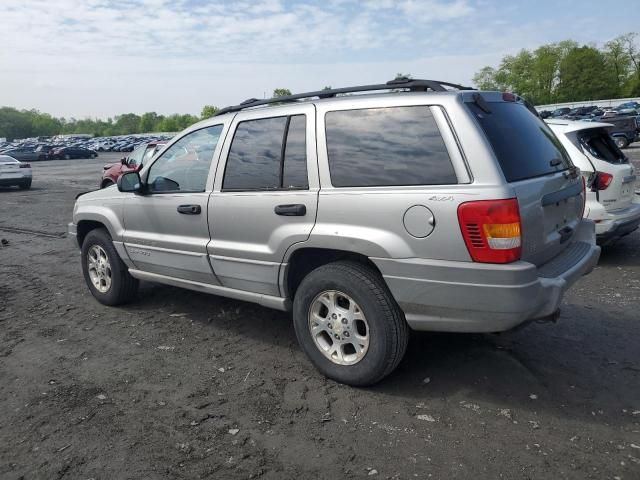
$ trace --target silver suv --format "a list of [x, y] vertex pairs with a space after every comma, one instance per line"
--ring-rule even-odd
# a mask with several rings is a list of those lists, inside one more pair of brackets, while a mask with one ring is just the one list
[[530, 320], [556, 318], [564, 290], [594, 268], [599, 256], [592, 221], [582, 220], [585, 198], [584, 182], [555, 135], [519, 98], [511, 94], [477, 91], [442, 82], [404, 79], [386, 84], [314, 92], [269, 100], [252, 99], [192, 126], [177, 136], [142, 171], [124, 174], [114, 186], [78, 197], [69, 231], [81, 249], [84, 278], [95, 299], [106, 305], [118, 305], [135, 297], [139, 279], [162, 283], [238, 299], [293, 313], [293, 322], [300, 345], [316, 367], [328, 377], [355, 386], [375, 383], [394, 370], [406, 351], [409, 329], [457, 332], [494, 332], [507, 330]]

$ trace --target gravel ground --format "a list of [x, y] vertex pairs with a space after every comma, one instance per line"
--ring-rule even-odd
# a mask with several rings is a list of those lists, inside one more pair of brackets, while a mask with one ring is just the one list
[[[266, 478], [509, 478], [640, 479], [640, 233], [636, 232], [603, 252], [600, 265], [568, 293], [558, 324], [537, 324], [499, 335], [413, 334], [406, 357], [395, 374], [374, 388], [354, 389], [326, 380], [314, 370], [297, 347], [289, 315], [245, 303], [159, 285], [143, 284], [137, 301], [123, 308], [108, 308], [96, 303], [83, 283], [78, 254], [64, 234], [76, 194], [97, 187], [102, 165], [118, 157], [106, 154], [93, 161], [63, 161], [35, 163], [33, 190], [0, 189], [0, 236], [10, 243], [0, 249], [0, 479]], [[639, 147], [626, 151], [640, 162]]]

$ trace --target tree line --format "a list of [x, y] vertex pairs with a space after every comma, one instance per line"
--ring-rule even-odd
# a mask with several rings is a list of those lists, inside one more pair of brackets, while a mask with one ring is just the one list
[[[0, 138], [7, 138], [7, 140], [64, 134], [91, 134], [95, 136], [110, 136], [157, 132], [178, 132], [200, 120], [209, 118], [217, 113], [219, 108], [212, 105], [205, 105], [199, 116], [188, 114], [161, 115], [154, 112], [148, 112], [141, 115], [128, 113], [104, 120], [87, 118], [83, 119], [72, 119], [59, 118], [37, 110], [20, 110], [10, 107], [0, 107]], [[273, 97], [279, 97], [292, 94], [288, 89], [279, 88], [274, 90]]]
[[640, 96], [640, 54], [639, 37], [637, 33], [633, 32], [618, 37], [605, 43], [601, 48], [596, 45], [581, 45], [571, 40], [543, 45], [534, 50], [523, 49], [518, 54], [505, 56], [498, 67], [486, 66], [476, 73], [473, 80], [476, 87], [485, 90], [511, 91], [520, 95], [536, 105], [555, 103]]

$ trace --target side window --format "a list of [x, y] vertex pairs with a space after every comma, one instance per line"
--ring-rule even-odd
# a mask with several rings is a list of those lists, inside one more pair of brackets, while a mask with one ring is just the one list
[[289, 117], [278, 117], [245, 121], [238, 124], [231, 145], [226, 164], [222, 189], [228, 191], [275, 190], [284, 189], [308, 189], [306, 157], [306, 123], [304, 114]]
[[147, 181], [150, 193], [161, 193], [186, 191], [187, 192], [204, 192], [214, 152], [223, 128], [221, 124], [192, 132], [180, 139], [164, 152], [151, 166]]
[[308, 189], [307, 163], [306, 150], [306, 119], [304, 115], [297, 115], [290, 118], [284, 154], [283, 174], [282, 187], [286, 189]]
[[445, 145], [429, 107], [425, 106], [403, 107], [379, 108], [328, 112], [325, 117], [328, 158], [332, 185], [338, 187], [430, 185], [459, 183]]
[[140, 164], [143, 155], [146, 147], [145, 146], [141, 146], [134, 150], [128, 157], [127, 161], [127, 165], [131, 167], [134, 167]]

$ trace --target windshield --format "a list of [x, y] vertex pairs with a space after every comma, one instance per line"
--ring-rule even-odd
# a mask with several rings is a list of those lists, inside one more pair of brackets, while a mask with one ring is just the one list
[[490, 113], [487, 113], [474, 103], [468, 103], [469, 107], [483, 130], [493, 149], [507, 181], [511, 182], [550, 174], [565, 170], [572, 166], [569, 156], [558, 140], [543, 120], [531, 113], [523, 104], [514, 102], [488, 102]]

